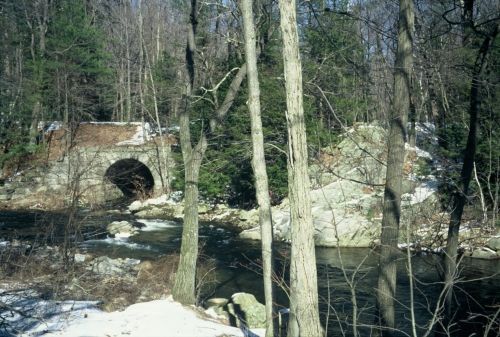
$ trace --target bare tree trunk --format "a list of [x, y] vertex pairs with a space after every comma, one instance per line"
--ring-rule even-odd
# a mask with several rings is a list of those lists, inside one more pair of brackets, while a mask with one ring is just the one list
[[[155, 114], [154, 118], [155, 118], [159, 133], [160, 139], [160, 149], [158, 170], [159, 170], [163, 192], [170, 194], [170, 178], [168, 170], [169, 152], [169, 148], [163, 133], [159, 113], [157, 95], [156, 87], [153, 75], [151, 62], [150, 62], [148, 50], [146, 48], [143, 38], [141, 34], [140, 42], [141, 40], [141, 47], [143, 51], [146, 63], [147, 73], [150, 79], [154, 110]], [[142, 15], [143, 14], [139, 13], [140, 19], [141, 24], [142, 22]], [[142, 117], [144, 127], [144, 114]], [[139, 0], [139, 11], [140, 7], [141, 0]], [[142, 29], [141, 30], [140, 29], [142, 35]]]
[[188, 72], [187, 89], [185, 106], [179, 117], [180, 131], [180, 140], [185, 170], [184, 213], [184, 221], [181, 248], [181, 254], [179, 263], [172, 292], [174, 299], [184, 304], [195, 304], [196, 300], [195, 296], [196, 280], [196, 263], [198, 252], [198, 186], [199, 170], [204, 153], [207, 146], [206, 137], [202, 136], [195, 149], [192, 148], [191, 141], [189, 113], [189, 100], [192, 93], [192, 89], [194, 81], [194, 52], [195, 50], [194, 37], [196, 25], [196, 0], [192, 0], [191, 17], [191, 25], [189, 26], [186, 51], [186, 57]]
[[303, 106], [302, 71], [299, 51], [295, 0], [279, 0], [281, 29], [283, 41], [283, 52], [285, 83], [287, 103], [288, 152], [288, 172], [291, 219], [291, 251], [290, 274], [290, 314], [288, 330], [288, 337], [306, 336], [311, 337], [318, 337], [323, 335], [319, 319], [317, 277], [314, 237], [314, 229], [311, 212], [310, 183], [308, 173], [308, 161], [307, 144]]
[[181, 112], [179, 117], [180, 135], [180, 143], [183, 157], [185, 173], [184, 210], [184, 220], [181, 247], [181, 255], [175, 278], [172, 294], [174, 299], [184, 304], [195, 304], [196, 300], [195, 295], [196, 281], [196, 264], [198, 252], [198, 186], [199, 168], [201, 164], [201, 160], [207, 145], [206, 139], [203, 134], [196, 147], [196, 154], [191, 144], [189, 110], [189, 100], [193, 90], [195, 75], [195, 67], [194, 56], [196, 47], [195, 42], [195, 37], [197, 22], [196, 14], [197, 12], [197, 0], [191, 0], [190, 23], [187, 32], [186, 57], [186, 63], [187, 71], [185, 105]]
[[176, 274], [172, 293], [175, 300], [187, 305], [196, 304], [196, 263], [198, 255], [198, 231], [199, 227], [198, 206], [198, 188], [199, 172], [204, 153], [207, 147], [206, 137], [203, 135], [196, 146], [192, 148], [190, 139], [189, 110], [188, 102], [189, 96], [186, 96], [186, 105], [181, 114], [179, 119], [180, 129], [180, 139], [184, 163], [185, 175], [184, 208], [184, 219], [182, 237], [180, 260]]
[[[141, 1], [143, 0], [138, 0], [137, 7], [138, 5], [139, 18], [138, 16], [139, 39], [139, 60], [138, 75], [138, 79], [140, 103], [140, 112], [141, 110], [140, 116], [142, 121], [144, 120], [145, 110], [145, 92], [144, 79], [146, 79], [146, 75], [144, 71], [144, 51], [143, 44], [144, 46], [143, 39], [143, 21], [141, 7]], [[131, 119], [128, 120], [130, 123]]]
[[487, 58], [499, 30], [499, 25], [497, 24], [492, 33], [485, 38], [478, 53], [474, 67], [473, 72], [470, 95], [469, 119], [469, 130], [461, 174], [460, 183], [456, 185], [461, 189], [455, 191], [453, 195], [453, 209], [451, 214], [444, 260], [445, 280], [445, 287], [449, 287], [446, 297], [446, 307], [447, 319], [450, 319], [452, 315], [453, 283], [455, 277], [457, 264], [459, 231], [463, 212], [467, 199], [469, 190], [469, 186], [474, 166], [477, 138], [478, 118], [480, 105], [481, 101], [480, 94], [481, 79], [487, 64]]
[[[38, 132], [37, 127], [41, 118], [43, 108], [41, 100], [42, 92], [43, 71], [44, 73], [43, 65], [46, 47], [46, 34], [48, 29], [49, 13], [49, 4], [48, 0], [42, 0], [32, 4], [37, 25], [35, 29], [34, 23], [31, 22], [28, 16], [27, 10], [25, 7], [25, 13], [27, 25], [31, 30], [31, 38], [30, 51], [34, 65], [38, 62], [38, 66], [36, 67], [35, 82], [35, 94], [36, 99], [33, 105], [31, 118], [30, 133], [30, 142], [34, 142], [36, 136]], [[36, 50], [35, 37], [35, 30], [38, 30], [38, 50]]]
[[[191, 143], [189, 109], [189, 100], [192, 94], [195, 81], [195, 37], [197, 22], [197, 0], [191, 0], [190, 23], [187, 33], [186, 58], [187, 77], [186, 86], [185, 108], [181, 112], [179, 118], [181, 148], [183, 156], [185, 175], [184, 214], [184, 219], [181, 249], [181, 255], [172, 292], [174, 299], [184, 304], [195, 304], [196, 276], [196, 263], [198, 251], [198, 184], [199, 172], [205, 151], [208, 145], [206, 132], [202, 131], [197, 144], [193, 147]], [[231, 83], [221, 106], [216, 109], [215, 115], [210, 121], [210, 130], [215, 130], [220, 124], [232, 105], [246, 73], [246, 63], [238, 71]]]
[[398, 31], [398, 45], [395, 63], [394, 78], [394, 100], [390, 122], [390, 132], [388, 140], [388, 156], [384, 199], [379, 266], [377, 302], [379, 313], [380, 324], [383, 336], [392, 336], [396, 327], [394, 302], [396, 294], [396, 262], [398, 251], [397, 245], [399, 234], [403, 172], [403, 166], [405, 154], [404, 144], [407, 137], [406, 125], [410, 108], [410, 87], [412, 64], [412, 38], [414, 22], [413, 0], [400, 0]]
[[159, 62], [160, 58], [161, 51], [160, 44], [160, 35], [161, 25], [161, 21], [160, 12], [161, 14], [160, 6], [160, 2], [158, 2], [157, 15], [157, 20], [156, 25], [157, 23], [156, 32], [156, 58], [152, 61], [155, 62]]
[[132, 118], [131, 116], [132, 112], [131, 86], [131, 64], [130, 41], [130, 36], [128, 20], [129, 20], [129, 14], [127, 9], [129, 5], [127, 3], [124, 12], [125, 19], [124, 17], [125, 23], [125, 46], [126, 68], [126, 93], [125, 97], [126, 101], [126, 122], [130, 122]]
[[247, 76], [249, 91], [248, 107], [251, 119], [251, 127], [253, 151], [252, 163], [254, 174], [256, 193], [256, 197], [259, 207], [259, 218], [261, 235], [263, 270], [264, 291], [266, 310], [266, 337], [271, 337], [275, 335], [273, 320], [274, 319], [272, 274], [273, 268], [273, 230], [266, 164], [264, 150], [264, 140], [262, 127], [260, 103], [260, 91], [258, 75], [255, 30], [251, 0], [241, 0], [240, 4], [243, 20], [245, 44], [245, 52], [247, 68]]

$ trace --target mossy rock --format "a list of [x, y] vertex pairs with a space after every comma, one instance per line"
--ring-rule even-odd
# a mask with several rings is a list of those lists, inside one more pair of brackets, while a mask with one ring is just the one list
[[238, 326], [241, 319], [245, 323], [247, 327], [251, 329], [256, 328], [265, 328], [266, 324], [265, 306], [259, 302], [257, 300], [254, 295], [246, 293], [236, 293], [232, 295], [231, 302], [227, 306], [230, 314], [237, 318]]

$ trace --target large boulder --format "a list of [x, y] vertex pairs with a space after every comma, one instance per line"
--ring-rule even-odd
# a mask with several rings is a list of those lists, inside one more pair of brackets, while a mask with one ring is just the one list
[[500, 252], [500, 236], [495, 236], [497, 237], [493, 237], [488, 240], [486, 246], [489, 248], [498, 252]]
[[234, 293], [231, 298], [231, 302], [227, 304], [228, 309], [229, 313], [235, 317], [239, 327], [242, 321], [247, 327], [251, 329], [256, 328], [265, 328], [266, 324], [265, 306], [259, 302], [257, 300], [254, 295], [247, 293]]
[[254, 209], [250, 210], [241, 210], [238, 215], [238, 221], [239, 219], [238, 225], [240, 228], [245, 229], [252, 228], [259, 225], [259, 213], [257, 209]]
[[164, 194], [156, 198], [151, 198], [143, 201], [139, 200], [136, 200], [130, 204], [128, 208], [131, 212], [135, 212], [141, 210], [150, 206], [159, 206], [166, 205], [168, 202], [168, 197]]
[[500, 257], [498, 253], [493, 250], [486, 247], [478, 247], [473, 250], [470, 256], [474, 258], [485, 259], [496, 259]]
[[256, 228], [252, 228], [244, 230], [241, 233], [240, 231], [239, 237], [246, 240], [257, 240], [255, 241], [261, 240], [260, 229], [259, 227], [254, 227]]

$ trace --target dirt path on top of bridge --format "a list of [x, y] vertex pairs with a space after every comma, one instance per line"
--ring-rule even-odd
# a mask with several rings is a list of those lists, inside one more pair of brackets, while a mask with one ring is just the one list
[[[77, 127], [72, 143], [72, 147], [103, 147], [118, 146], [122, 142], [131, 142], [125, 145], [140, 145], [141, 143], [134, 144], [132, 140], [141, 134], [143, 129], [141, 123], [132, 123], [128, 124], [122, 123], [82, 123]], [[61, 128], [57, 130], [44, 133], [44, 141], [47, 146], [48, 154], [48, 160], [55, 160], [61, 157], [67, 147], [65, 135], [68, 133], [66, 129]]]

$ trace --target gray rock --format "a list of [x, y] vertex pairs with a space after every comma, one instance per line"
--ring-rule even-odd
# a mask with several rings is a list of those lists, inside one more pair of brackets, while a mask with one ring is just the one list
[[206, 306], [207, 308], [214, 307], [224, 307], [229, 301], [228, 299], [224, 298], [211, 298], [206, 301]]
[[136, 266], [140, 263], [140, 260], [127, 258], [125, 259], [112, 259], [106, 256], [102, 256], [93, 260], [89, 268], [93, 272], [97, 274], [108, 276], [121, 275], [134, 271]]
[[261, 238], [260, 232], [260, 228], [258, 227], [254, 228], [253, 228], [245, 230], [239, 233], [239, 237], [243, 239], [252, 240], [260, 240]]
[[76, 253], [74, 256], [74, 262], [78, 264], [83, 263], [89, 258], [89, 255], [85, 254]]
[[128, 207], [128, 209], [132, 212], [136, 212], [140, 210], [144, 207], [142, 202], [139, 200], [134, 200]]
[[21, 188], [16, 188], [14, 192], [11, 196], [11, 199], [19, 199], [24, 198], [29, 195], [33, 193], [33, 191], [31, 188], [27, 187], [19, 187]]
[[138, 229], [134, 225], [127, 221], [114, 221], [107, 226], [107, 230], [110, 234], [115, 236], [116, 237], [129, 237], [138, 233]]
[[205, 310], [204, 312], [211, 317], [228, 321], [230, 320], [230, 314], [221, 307], [216, 307], [212, 306]]
[[254, 227], [259, 225], [259, 213], [257, 209], [251, 209], [253, 210], [244, 211], [246, 210], [241, 210], [238, 215], [238, 220], [239, 218], [240, 223], [238, 224], [240, 227], [245, 229]]
[[178, 219], [183, 217], [183, 208], [184, 208], [182, 204], [168, 204], [170, 205], [154, 206], [150, 206], [135, 213], [136, 216], [141, 218], [152, 219], [158, 218], [162, 219], [169, 218], [173, 218]]
[[202, 203], [201, 202], [198, 206], [198, 213], [200, 214], [204, 214], [208, 213], [211, 209], [209, 206], [209, 205]]
[[0, 193], [0, 201], [9, 201], [11, 199], [11, 195], [6, 193]]
[[499, 250], [500, 252], [500, 236], [496, 236], [489, 239], [486, 244], [487, 247], [498, 252]]
[[492, 259], [499, 258], [500, 256], [493, 250], [486, 247], [480, 247], [474, 249], [471, 256], [472, 258], [487, 259]]
[[231, 298], [231, 303], [228, 304], [229, 313], [237, 318], [237, 322], [243, 320], [247, 327], [252, 329], [255, 328], [265, 328], [266, 323], [265, 306], [257, 301], [254, 295], [246, 293], [234, 293]]

